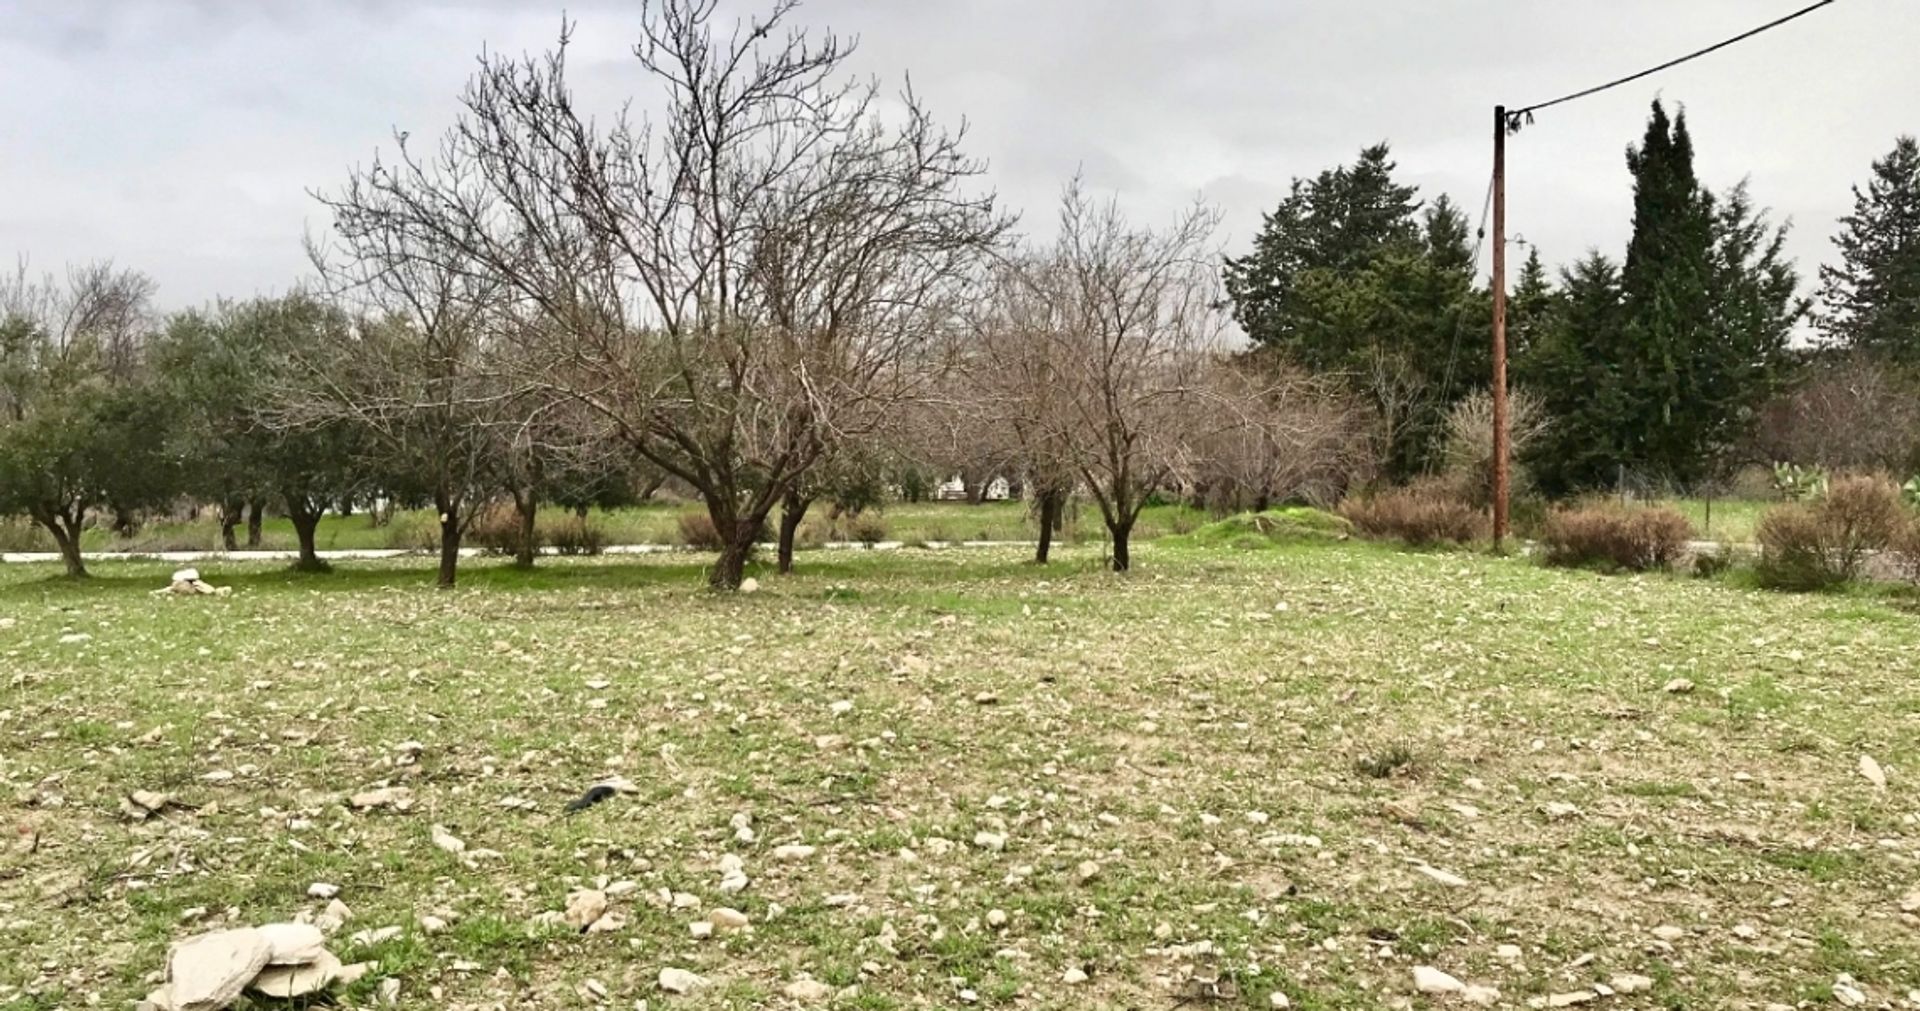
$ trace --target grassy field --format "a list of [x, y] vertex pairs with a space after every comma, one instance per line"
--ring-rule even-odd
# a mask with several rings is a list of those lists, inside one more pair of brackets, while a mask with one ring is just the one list
[[[1038, 533], [1027, 502], [990, 502], [974, 505], [951, 502], [893, 504], [866, 515], [888, 539], [909, 542], [984, 540], [1031, 540]], [[409, 548], [431, 549], [437, 542], [437, 522], [429, 509], [402, 513], [385, 525], [374, 526], [366, 516], [324, 516], [315, 534], [318, 550]], [[89, 552], [215, 551], [221, 548], [220, 528], [212, 512], [190, 522], [155, 521], [147, 524], [130, 539], [97, 527], [86, 531], [82, 545]], [[695, 504], [660, 503], [591, 513], [591, 522], [603, 531], [609, 544], [681, 544], [678, 520], [682, 514], [700, 511]], [[1208, 520], [1203, 512], [1176, 504], [1146, 508], [1134, 534], [1142, 541], [1188, 530]], [[0, 551], [53, 551], [54, 544], [44, 532], [22, 520], [0, 521]], [[856, 540], [848, 520], [830, 520], [824, 507], [815, 508], [803, 528], [805, 541]], [[1083, 504], [1063, 535], [1069, 543], [1105, 540], [1107, 535], [1096, 507]], [[298, 546], [289, 520], [268, 516], [263, 523], [261, 549], [291, 550]], [[573, 520], [571, 511], [544, 509], [538, 522], [544, 526]], [[236, 532], [244, 540], [244, 525]]]
[[[1429, 1006], [1410, 984], [1417, 964], [1500, 990], [1503, 1007], [1636, 974], [1652, 989], [1605, 998], [1595, 1007], [1745, 1008], [1829, 1003], [1842, 976], [1876, 1008], [1920, 1005], [1920, 921], [1900, 903], [1920, 887], [1920, 626], [1885, 597], [1772, 595], [1672, 577], [1606, 577], [1469, 554], [1404, 553], [1353, 543], [1238, 552], [1143, 546], [1128, 578], [1101, 572], [1091, 546], [1042, 571], [1010, 549], [802, 557], [802, 572], [736, 598], [704, 593], [695, 557], [557, 562], [529, 574], [486, 562], [466, 567], [460, 590], [434, 592], [420, 563], [363, 563], [317, 578], [241, 564], [201, 566], [231, 597], [150, 597], [167, 565], [106, 562], [82, 585], [54, 579], [50, 567], [0, 567], [0, 801], [14, 830], [0, 859], [0, 1008], [123, 1007], [150, 989], [169, 941], [221, 924], [266, 922], [320, 909], [308, 885], [330, 881], [353, 913], [334, 948], [378, 968], [346, 995], [358, 1007], [389, 977], [403, 1007], [795, 1007], [784, 989], [807, 974], [831, 987], [833, 1007], [1266, 1008], [1277, 991], [1301, 1009]], [[611, 886], [624, 928], [590, 935], [531, 924], [581, 887]], [[626, 776], [639, 790], [565, 817], [565, 802], [604, 775]], [[136, 789], [169, 792], [183, 805], [145, 822], [123, 816], [119, 797]], [[700, 941], [689, 928], [717, 905], [745, 911], [752, 929]], [[389, 783], [411, 790], [410, 808], [354, 811], [348, 796]], [[663, 997], [655, 981], [662, 967], [687, 968], [712, 982], [692, 997]], [[725, 856], [744, 859], [746, 891], [720, 891]], [[464, 856], [435, 847], [435, 824], [467, 843]], [[1884, 790], [1857, 771], [1864, 754], [1888, 770]], [[398, 937], [355, 944], [352, 931], [391, 926]], [[804, 859], [776, 859], [776, 846], [816, 846]]]

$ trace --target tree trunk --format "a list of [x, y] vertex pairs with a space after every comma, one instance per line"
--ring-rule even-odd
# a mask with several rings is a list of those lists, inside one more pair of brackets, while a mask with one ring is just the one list
[[812, 500], [790, 492], [783, 498], [778, 537], [778, 573], [787, 574], [792, 573], [796, 536]]
[[249, 503], [247, 519], [247, 548], [252, 549], [257, 549], [261, 547], [262, 539], [262, 528], [264, 504], [262, 500], [256, 499]]
[[1119, 524], [1109, 522], [1108, 526], [1111, 537], [1112, 557], [1112, 569], [1116, 572], [1127, 572], [1130, 568], [1130, 535], [1135, 521], [1131, 519]]
[[574, 513], [577, 519], [583, 522], [587, 520], [589, 515], [589, 506], [585, 504], [581, 504], [574, 507]]
[[50, 533], [55, 542], [65, 567], [66, 576], [78, 579], [88, 577], [80, 547], [80, 539], [84, 509], [77, 516], [53, 509], [34, 508], [29, 511], [31, 517]]
[[297, 571], [325, 572], [329, 567], [317, 556], [316, 541], [317, 525], [324, 511], [319, 508], [308, 509], [303, 502], [292, 496], [288, 496], [288, 513], [297, 537], [299, 557], [294, 566]]
[[230, 552], [238, 550], [238, 542], [235, 535], [235, 529], [240, 522], [244, 511], [244, 504], [238, 501], [230, 501], [221, 503], [220, 519], [223, 550]]
[[140, 519], [132, 511], [119, 506], [112, 506], [113, 516], [112, 529], [115, 534], [122, 538], [131, 538], [137, 534], [141, 526]]
[[754, 538], [749, 530], [743, 535], [737, 528], [734, 536], [724, 545], [710, 574], [709, 584], [711, 589], [732, 591], [738, 589], [744, 577], [744, 567], [754, 545]]
[[537, 495], [530, 490], [523, 494], [517, 491], [514, 495], [515, 507], [519, 523], [519, 534], [516, 545], [515, 566], [522, 568], [534, 567], [537, 548], [536, 539], [536, 525], [538, 501]]
[[444, 590], [455, 587], [462, 535], [461, 520], [458, 511], [458, 507], [450, 504], [443, 504], [439, 513], [440, 525], [440, 545], [439, 562], [436, 585]]
[[1040, 532], [1034, 562], [1041, 565], [1048, 564], [1054, 534], [1062, 508], [1059, 494], [1051, 491], [1043, 491], [1038, 494]]
[[981, 480], [972, 480], [963, 475], [962, 480], [965, 499], [969, 505], [979, 505], [984, 502], [988, 486], [991, 481], [991, 477]]

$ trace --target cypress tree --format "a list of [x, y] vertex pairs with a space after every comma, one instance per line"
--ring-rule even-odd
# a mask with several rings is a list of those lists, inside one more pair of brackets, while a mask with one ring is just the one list
[[1621, 275], [1622, 299], [1626, 319], [1620, 381], [1625, 385], [1629, 409], [1621, 436], [1624, 463], [1646, 475], [1685, 481], [1697, 475], [1703, 428], [1714, 408], [1695, 399], [1701, 365], [1700, 350], [1710, 342], [1711, 282], [1714, 227], [1712, 200], [1697, 181], [1693, 166], [1693, 146], [1683, 113], [1670, 121], [1660, 102], [1655, 100], [1642, 144], [1627, 151], [1627, 164], [1634, 177], [1634, 226]]

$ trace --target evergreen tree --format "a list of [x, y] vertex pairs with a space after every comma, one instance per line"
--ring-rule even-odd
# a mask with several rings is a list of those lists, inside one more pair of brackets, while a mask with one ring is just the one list
[[1611, 483], [1623, 455], [1630, 400], [1619, 373], [1625, 350], [1620, 268], [1596, 250], [1562, 273], [1560, 291], [1529, 323], [1528, 350], [1514, 360], [1516, 381], [1538, 395], [1551, 422], [1545, 432], [1532, 443], [1524, 461], [1541, 491], [1554, 497]]
[[1711, 261], [1709, 342], [1697, 349], [1692, 365], [1693, 381], [1689, 393], [1698, 412], [1694, 451], [1703, 476], [1716, 477], [1732, 447], [1745, 438], [1763, 402], [1780, 388], [1791, 365], [1790, 342], [1794, 326], [1806, 313], [1810, 303], [1797, 295], [1799, 276], [1784, 252], [1786, 228], [1771, 226], [1764, 211], [1754, 208], [1744, 181], [1717, 201], [1714, 219], [1714, 243]]
[[1686, 481], [1695, 466], [1702, 419], [1712, 408], [1693, 399], [1699, 353], [1710, 342], [1711, 286], [1714, 220], [1711, 196], [1699, 185], [1693, 166], [1693, 146], [1683, 113], [1671, 121], [1656, 99], [1642, 144], [1627, 152], [1627, 164], [1635, 179], [1633, 230], [1621, 276], [1626, 325], [1622, 375], [1631, 408], [1624, 435], [1624, 463], [1642, 472]]
[[1286, 348], [1294, 358], [1310, 368], [1339, 368], [1352, 352], [1339, 328], [1320, 327], [1311, 307], [1326, 301], [1324, 289], [1331, 283], [1357, 275], [1390, 253], [1416, 251], [1422, 244], [1416, 187], [1395, 184], [1388, 145], [1384, 143], [1365, 148], [1353, 164], [1325, 170], [1311, 180], [1294, 179], [1289, 196], [1265, 218], [1250, 256], [1226, 259], [1224, 278], [1237, 321], [1256, 344]]
[[1507, 300], [1506, 340], [1509, 357], [1516, 362], [1526, 357], [1530, 350], [1539, 345], [1545, 330], [1550, 324], [1557, 301], [1557, 293], [1536, 248], [1531, 248]]
[[[1693, 483], [1717, 474], [1729, 448], [1741, 439], [1763, 401], [1776, 390], [1788, 362], [1790, 332], [1807, 307], [1796, 295], [1798, 277], [1783, 253], [1785, 229], [1771, 225], [1741, 184], [1717, 202], [1700, 186], [1692, 166], [1692, 144], [1683, 115], [1670, 120], [1656, 101], [1643, 142], [1626, 157], [1636, 183], [1634, 229], [1624, 266], [1619, 269], [1596, 252], [1563, 274], [1560, 294], [1544, 325], [1522, 338], [1532, 344], [1515, 363], [1523, 382], [1546, 402], [1554, 427], [1536, 443], [1529, 462], [1542, 489], [1553, 495], [1613, 485], [1621, 477]], [[1514, 301], [1535, 301], [1543, 287], [1530, 262]]]
[[1354, 164], [1331, 169], [1310, 180], [1295, 180], [1290, 196], [1266, 219], [1250, 256], [1227, 259], [1224, 279], [1238, 320], [1256, 345], [1273, 348], [1310, 371], [1347, 375], [1373, 402], [1383, 421], [1383, 451], [1389, 476], [1403, 479], [1425, 469], [1434, 455], [1446, 411], [1465, 390], [1484, 383], [1489, 367], [1487, 294], [1475, 286], [1471, 233], [1466, 216], [1443, 195], [1422, 211], [1416, 189], [1393, 182], [1394, 165], [1385, 144], [1364, 149]]
[[1842, 257], [1839, 265], [1823, 265], [1821, 297], [1825, 307], [1820, 326], [1829, 341], [1911, 365], [1920, 363], [1920, 147], [1913, 136], [1900, 136], [1888, 156], [1875, 161], [1865, 193], [1854, 186], [1854, 211], [1841, 219], [1841, 230], [1834, 240]]

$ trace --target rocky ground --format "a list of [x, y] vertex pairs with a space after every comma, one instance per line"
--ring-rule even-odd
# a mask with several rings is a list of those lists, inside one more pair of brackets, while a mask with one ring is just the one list
[[[11, 832], [0, 860], [0, 1008], [130, 1007], [163, 984], [170, 948], [201, 935], [281, 923], [310, 927], [351, 979], [329, 981], [331, 999], [356, 1007], [1019, 1007], [1920, 1007], [1920, 620], [1884, 596], [1780, 596], [1676, 577], [1606, 577], [1461, 554], [1405, 554], [1350, 544], [1238, 553], [1143, 549], [1131, 577], [1104, 574], [1087, 552], [1040, 571], [1008, 551], [803, 557], [804, 572], [731, 599], [704, 593], [695, 558], [559, 560], [532, 575], [480, 563], [453, 593], [432, 591], [417, 563], [378, 563], [321, 577], [261, 567], [201, 566], [229, 596], [161, 594], [172, 566], [120, 562], [79, 587], [32, 567], [0, 571], [0, 796]], [[286, 1003], [245, 987], [231, 1007]]]

